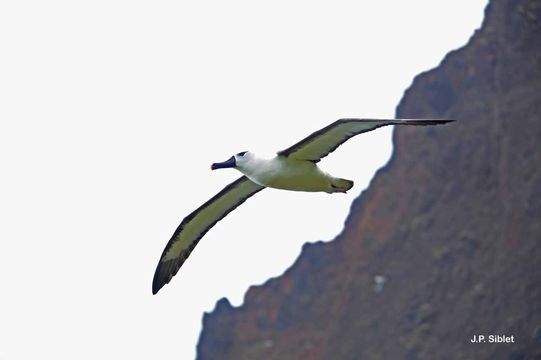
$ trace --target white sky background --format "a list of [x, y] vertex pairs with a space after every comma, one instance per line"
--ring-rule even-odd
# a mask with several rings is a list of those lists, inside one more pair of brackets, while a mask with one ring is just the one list
[[246, 288], [282, 273], [296, 259], [304, 242], [331, 239], [340, 231], [352, 200], [366, 187], [375, 170], [386, 162], [391, 152], [389, 128], [355, 138], [320, 163], [334, 175], [354, 180], [356, 185], [348, 196], [264, 190], [245, 203], [208, 233], [173, 280], [156, 296], [151, 295], [151, 280], [162, 250], [182, 218], [240, 175], [232, 169], [210, 172], [210, 163], [224, 160], [245, 149], [267, 155], [290, 145], [340, 117], [392, 117], [398, 101], [416, 74], [436, 66], [448, 51], [463, 45], [481, 23], [486, 0], [440, 1], [336, 1], [327, 3], [308, 1], [208, 1], [4, 1], [0, 2], [0, 321], [0, 359], [193, 359], [203, 311], [210, 311], [219, 298], [227, 296], [235, 306], [242, 303]]

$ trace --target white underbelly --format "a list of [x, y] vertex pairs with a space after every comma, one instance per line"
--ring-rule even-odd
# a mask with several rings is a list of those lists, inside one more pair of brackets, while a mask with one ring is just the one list
[[331, 182], [330, 176], [321, 171], [316, 165], [310, 162], [299, 161], [291, 162], [284, 162], [276, 164], [276, 166], [268, 168], [262, 171], [247, 175], [251, 180], [261, 185], [273, 188], [297, 191], [306, 191], [310, 192], [329, 191]]

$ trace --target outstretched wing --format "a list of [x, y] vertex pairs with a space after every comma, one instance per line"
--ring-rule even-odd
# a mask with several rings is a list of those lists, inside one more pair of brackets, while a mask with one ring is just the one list
[[205, 234], [212, 227], [229, 213], [241, 204], [248, 198], [263, 189], [265, 187], [255, 183], [246, 177], [243, 176], [227, 186], [216, 195], [185, 218], [178, 227], [164, 249], [154, 275], [152, 288], [153, 294], [156, 294], [164, 285], [168, 283], [177, 272], [199, 241]]
[[419, 119], [341, 119], [319, 130], [292, 146], [277, 153], [281, 156], [290, 157], [301, 160], [307, 160], [315, 162], [319, 161], [333, 151], [342, 144], [352, 137], [387, 125], [438, 125], [454, 121], [455, 120]]

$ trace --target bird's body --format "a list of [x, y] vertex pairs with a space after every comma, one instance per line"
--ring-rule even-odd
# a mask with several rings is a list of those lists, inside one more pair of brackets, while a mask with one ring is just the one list
[[453, 120], [415, 119], [404, 120], [396, 119], [341, 119], [315, 132], [287, 149], [278, 152], [276, 157], [269, 159], [262, 159], [247, 151], [240, 152], [224, 162], [212, 164], [211, 169], [234, 168], [244, 175], [229, 185], [182, 220], [164, 250], [154, 276], [152, 290], [154, 294], [170, 281], [191, 253], [199, 241], [214, 225], [248, 198], [267, 187], [286, 190], [311, 192], [344, 193], [353, 186], [353, 181], [334, 177], [321, 170], [317, 163], [351, 137], [389, 125], [437, 125], [450, 122]]
[[250, 152], [244, 155], [245, 161], [240, 163], [238, 161], [237, 169], [252, 181], [262, 186], [285, 190], [313, 192], [325, 192], [329, 193], [340, 192], [345, 192], [350, 189], [353, 185], [352, 181], [336, 178], [321, 170], [316, 163], [306, 160], [301, 160], [279, 155], [271, 159], [266, 159], [258, 158]]

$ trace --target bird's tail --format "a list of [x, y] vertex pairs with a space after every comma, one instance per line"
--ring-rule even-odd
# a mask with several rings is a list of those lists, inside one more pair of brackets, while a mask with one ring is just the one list
[[331, 184], [333, 192], [338, 192], [345, 193], [353, 187], [354, 183], [353, 181], [345, 179], [339, 178], [334, 178]]

